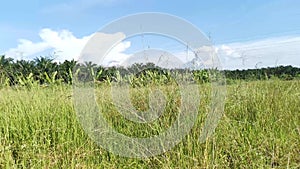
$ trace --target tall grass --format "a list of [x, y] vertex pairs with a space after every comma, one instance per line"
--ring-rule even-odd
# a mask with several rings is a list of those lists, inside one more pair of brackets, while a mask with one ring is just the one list
[[[227, 97], [225, 107], [225, 113], [212, 137], [202, 144], [198, 140], [205, 117], [210, 108], [210, 90], [209, 85], [200, 85], [201, 100], [200, 113], [197, 123], [186, 138], [171, 150], [159, 156], [142, 159], [125, 158], [110, 153], [100, 147], [86, 135], [76, 117], [72, 101], [72, 87], [63, 85], [44, 87], [36, 86], [29, 88], [3, 88], [0, 92], [0, 168], [273, 168], [300, 168], [300, 81], [290, 81], [271, 80], [267, 81], [257, 81], [251, 82], [237, 81], [232, 85], [227, 85]], [[154, 134], [168, 127], [173, 121], [168, 121], [166, 117], [175, 118], [173, 109], [177, 104], [175, 90], [166, 91], [170, 87], [166, 87], [165, 91], [171, 97], [167, 101], [169, 105], [163, 120], [146, 129], [142, 126], [137, 126], [122, 117], [112, 105], [112, 100], [99, 96], [98, 101], [101, 108], [105, 110], [107, 119], [118, 131], [130, 136], [140, 136], [144, 133], [149, 134]], [[132, 103], [141, 110], [147, 109], [147, 97], [143, 97], [149, 91], [142, 89], [133, 89], [132, 94]], [[107, 85], [98, 87], [101, 95], [110, 95]], [[133, 132], [132, 128], [139, 129]]]

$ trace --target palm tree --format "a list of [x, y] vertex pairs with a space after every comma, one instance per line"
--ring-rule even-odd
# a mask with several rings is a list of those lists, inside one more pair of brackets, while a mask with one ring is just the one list
[[14, 76], [14, 72], [12, 67], [13, 65], [13, 59], [11, 58], [7, 58], [3, 55], [1, 56], [0, 57], [0, 73], [1, 83], [4, 81], [2, 80], [7, 81], [7, 79], [9, 79], [9, 83], [10, 85], [14, 84], [14, 80], [15, 80]]
[[77, 64], [77, 63], [74, 59], [70, 61], [66, 60], [61, 64], [59, 66], [58, 71], [59, 69], [58, 74], [58, 78], [64, 79], [63, 80], [64, 82], [68, 84], [71, 84], [73, 79], [73, 71], [74, 73], [76, 72], [75, 68]]
[[41, 85], [42, 84], [45, 83], [45, 78], [46, 80], [48, 75], [48, 77], [50, 76], [54, 73], [58, 71], [58, 68], [57, 63], [53, 62], [53, 59], [46, 57], [39, 57], [34, 59], [35, 64], [35, 68], [34, 75], [36, 76], [36, 80], [39, 80]]

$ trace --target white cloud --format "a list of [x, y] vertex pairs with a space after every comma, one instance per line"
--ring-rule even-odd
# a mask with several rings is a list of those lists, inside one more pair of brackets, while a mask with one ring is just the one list
[[16, 48], [12, 48], [5, 52], [5, 54], [8, 58], [9, 57], [16, 59], [21, 59], [24, 57], [25, 57], [36, 54], [36, 53], [40, 53], [40, 52], [44, 51], [49, 48], [48, 44], [44, 42], [33, 43], [32, 41], [24, 39], [19, 39], [19, 43], [17, 47]]
[[[222, 69], [249, 69], [265, 67], [272, 67], [282, 65], [290, 65], [300, 67], [300, 36], [295, 36], [293, 37], [283, 37], [269, 38], [258, 40], [245, 42], [222, 44], [215, 46], [215, 50], [219, 58]], [[185, 62], [191, 62], [195, 57], [194, 53], [190, 51], [191, 52], [183, 52], [175, 53], [175, 57], [176, 56]], [[200, 49], [202, 52], [201, 56], [201, 61], [204, 67], [210, 67], [210, 65], [215, 65], [217, 63], [205, 62], [204, 60], [209, 58], [204, 57], [213, 53], [210, 51]]]
[[[300, 67], [300, 36], [296, 36], [292, 37], [280, 37], [244, 42], [216, 45], [216, 51], [219, 56], [223, 69], [245, 69], [249, 68], [285, 65], [290, 65]], [[55, 31], [50, 29], [42, 29], [39, 34], [41, 41], [37, 42], [33, 42], [27, 39], [20, 39], [16, 48], [12, 48], [6, 51], [4, 55], [17, 59], [31, 59], [40, 55], [37, 54], [47, 51], [56, 52], [57, 57], [57, 61], [71, 60], [72, 59], [78, 60], [81, 52], [85, 45], [94, 34], [80, 38], [76, 37], [68, 30]], [[126, 50], [131, 47], [131, 42], [121, 42], [113, 48], [111, 50], [101, 62], [105, 65], [118, 65], [131, 56], [130, 54], [125, 54]], [[101, 40], [102, 45], [112, 45], [108, 42], [113, 42], [119, 39], [123, 39], [125, 35], [121, 33], [118, 33], [114, 35], [101, 35], [101, 38], [106, 38], [106, 40]], [[186, 52], [178, 52], [174, 54], [175, 56], [184, 62], [192, 61], [194, 55], [191, 51], [187, 54]], [[95, 43], [97, 48], [99, 44]]]
[[[49, 50], [56, 54], [57, 58], [54, 58], [58, 61], [70, 60], [73, 59], [78, 60], [81, 52], [89, 40], [94, 34], [80, 38], [75, 37], [72, 32], [66, 30], [56, 31], [49, 29], [42, 29], [39, 34], [41, 41], [39, 42], [33, 42], [29, 40], [24, 39], [20, 39], [18, 44], [16, 48], [12, 48], [5, 52], [5, 56], [17, 59], [31, 59], [40, 55], [39, 54]], [[127, 55], [123, 53], [121, 53], [130, 47], [130, 42], [122, 42], [115, 46], [109, 53], [106, 58], [106, 63], [108, 63], [115, 60], [118, 61], [123, 58], [126, 59]]]
[[76, 38], [71, 32], [67, 30], [63, 30], [59, 32], [54, 31], [49, 29], [44, 29], [40, 32], [40, 36], [44, 43], [48, 44], [50, 49], [54, 49], [54, 50], [60, 58], [56, 58], [60, 60], [65, 60], [78, 59], [80, 53], [84, 46], [88, 41], [92, 35], [83, 37], [81, 38]]
[[36, 57], [37, 54], [44, 52], [47, 50], [51, 50], [53, 53], [57, 53], [58, 57], [57, 59], [60, 61], [66, 60], [77, 59], [79, 55], [79, 54], [83, 47], [87, 42], [90, 37], [91, 36], [87, 36], [82, 38], [76, 38], [70, 31], [66, 30], [58, 31], [54, 31], [50, 29], [42, 29], [39, 34], [41, 41], [39, 42], [33, 42], [29, 40], [25, 39], [20, 39], [18, 44], [16, 48], [12, 48], [5, 52], [5, 56], [11, 57], [15, 59], [31, 59], [32, 57]]
[[110, 52], [109, 53], [103, 62], [106, 65], [111, 66], [116, 65], [120, 65], [120, 63], [130, 57], [131, 56], [122, 52], [126, 52], [124, 51], [131, 46], [131, 42], [127, 41], [127, 42], [120, 43], [114, 47], [112, 51]]
[[253, 41], [227, 44], [218, 46], [218, 53], [221, 59], [224, 68], [229, 69], [241, 69], [265, 67], [272, 67], [280, 65], [290, 65], [300, 67], [300, 37], [296, 36], [297, 37], [281, 37], [271, 38]]
[[126, 36], [124, 33], [120, 32], [112, 34], [108, 34], [99, 32], [96, 32], [90, 39], [82, 51], [80, 55], [79, 61], [80, 63], [88, 61], [89, 62], [90, 61], [94, 63], [103, 65], [107, 66], [107, 65], [111, 66], [119, 64], [122, 61], [128, 58], [130, 56], [126, 54], [123, 52], [132, 45], [129, 41], [122, 42], [116, 44], [116, 42], [119, 42], [126, 38]]
[[235, 50], [234, 50], [230, 47], [226, 45], [221, 45], [221, 47], [217, 48], [217, 52], [220, 52], [226, 54], [224, 55], [235, 57], [236, 55]]

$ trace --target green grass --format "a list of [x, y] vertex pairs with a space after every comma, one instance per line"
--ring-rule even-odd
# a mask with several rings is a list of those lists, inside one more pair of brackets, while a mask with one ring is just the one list
[[[5, 88], [0, 90], [0, 168], [273, 168], [300, 168], [300, 81], [288, 81], [270, 80], [266, 81], [245, 82], [241, 81], [227, 86], [227, 95], [225, 107], [225, 113], [218, 126], [213, 136], [204, 143], [198, 143], [200, 133], [206, 113], [210, 108], [210, 90], [207, 84], [200, 86], [201, 99], [200, 114], [196, 125], [185, 139], [171, 150], [159, 156], [142, 159], [125, 158], [112, 154], [101, 148], [88, 137], [77, 120], [72, 101], [72, 90], [70, 86], [36, 87], [29, 89], [21, 88], [17, 89]], [[109, 92], [104, 92], [108, 87], [103, 86], [99, 88], [98, 104], [107, 112], [105, 116], [111, 125], [115, 127], [118, 131], [130, 136], [148, 136], [166, 129], [173, 121], [168, 119], [176, 118], [176, 108], [179, 104], [177, 100], [176, 90], [167, 86], [164, 90], [168, 96], [166, 112], [162, 119], [149, 125], [137, 125], [123, 118], [113, 106], [111, 99], [101, 99], [105, 95], [109, 98]], [[147, 97], [143, 97], [150, 91], [142, 89], [132, 89], [132, 103], [141, 110], [147, 110]]]

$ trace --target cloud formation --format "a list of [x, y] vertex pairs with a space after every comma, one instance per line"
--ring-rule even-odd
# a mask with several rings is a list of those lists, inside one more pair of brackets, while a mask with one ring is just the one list
[[[42, 29], [39, 34], [41, 41], [39, 42], [33, 42], [29, 40], [25, 39], [20, 39], [18, 44], [16, 48], [12, 48], [5, 52], [5, 56], [17, 59], [32, 59], [40, 55], [37, 55], [46, 51], [51, 51], [51, 53], [55, 53], [56, 57], [55, 60], [62, 62], [65, 60], [71, 60], [73, 59], [78, 60], [81, 52], [89, 40], [94, 34], [80, 38], [75, 37], [72, 32], [66, 30], [56, 31], [49, 29]], [[125, 58], [128, 56], [123, 53], [126, 49], [130, 47], [130, 42], [122, 42], [115, 46], [109, 53], [106, 58], [106, 63], [113, 61], [118, 62], [121, 58]]]
[[42, 29], [39, 33], [39, 37], [41, 38], [41, 42], [33, 42], [29, 40], [25, 39], [20, 39], [18, 44], [16, 48], [12, 48], [5, 52], [5, 56], [11, 57], [15, 59], [31, 59], [37, 55], [38, 54], [44, 52], [48, 50], [52, 51], [53, 53], [57, 53], [58, 57], [59, 58], [55, 58], [61, 61], [64, 60], [78, 59], [79, 54], [83, 47], [87, 42], [90, 37], [91, 36], [88, 36], [80, 38], [76, 38], [70, 31], [66, 30], [56, 31], [49, 29]]
[[[271, 38], [253, 41], [216, 45], [215, 49], [220, 59], [223, 69], [244, 69], [253, 68], [270, 67], [282, 65], [290, 65], [300, 67], [300, 36], [294, 36], [292, 37], [283, 37]], [[33, 42], [27, 39], [20, 39], [17, 47], [9, 49], [5, 53], [6, 56], [16, 59], [32, 59], [35, 57], [42, 55], [41, 53], [49, 51], [57, 55], [56, 61], [61, 61], [74, 59], [78, 60], [81, 52], [85, 45], [94, 34], [79, 38], [74, 36], [73, 33], [67, 30], [56, 31], [49, 29], [42, 29], [39, 33], [41, 41], [37, 42]], [[104, 65], [109, 66], [118, 65], [131, 56], [131, 55], [124, 52], [131, 47], [131, 42], [127, 41], [128, 42], [122, 42], [112, 48], [105, 58], [101, 63]], [[172, 53], [183, 61], [191, 61], [194, 57], [192, 52], [189, 52], [187, 57], [185, 52], [176, 53]]]
[[236, 43], [227, 44], [218, 46], [218, 53], [222, 61], [224, 68], [229, 69], [246, 69], [250, 68], [271, 67], [282, 65], [290, 65], [300, 67], [300, 36], [295, 36], [293, 37], [281, 37], [271, 38], [253, 41]]

